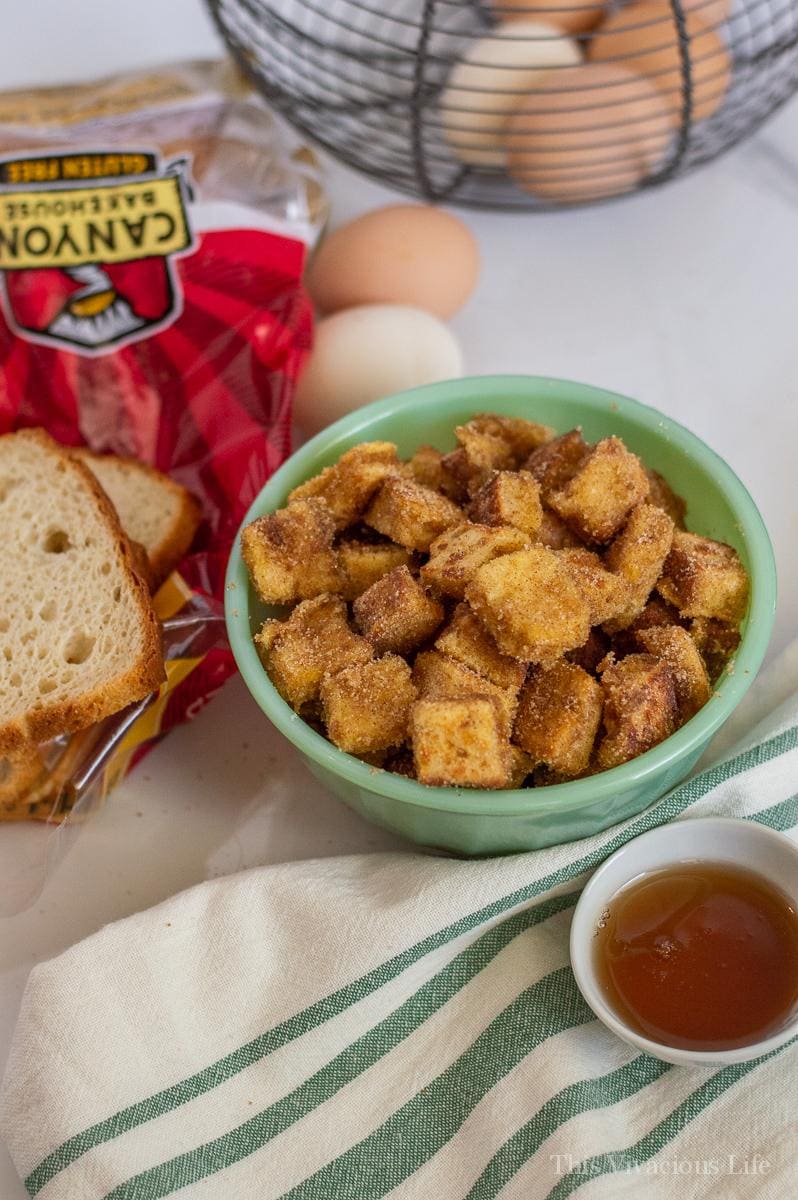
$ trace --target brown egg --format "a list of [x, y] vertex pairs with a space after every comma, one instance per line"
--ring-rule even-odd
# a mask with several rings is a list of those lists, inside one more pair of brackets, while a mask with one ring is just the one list
[[588, 201], [629, 191], [654, 172], [661, 162], [672, 136], [667, 104], [659, 91], [645, 78], [617, 64], [594, 63], [548, 73], [541, 88], [530, 94], [508, 124], [505, 138], [509, 173], [521, 187], [542, 198], [568, 203]]
[[[595, 33], [588, 47], [587, 56], [593, 62], [622, 61], [625, 66], [648, 77], [667, 98], [674, 127], [680, 123], [683, 103], [683, 70], [677, 27], [669, 0], [644, 0], [621, 9], [608, 18]], [[712, 116], [722, 105], [731, 81], [731, 58], [720, 35], [704, 22], [696, 10], [685, 13], [693, 89], [693, 119], [700, 120]]]
[[416, 307], [443, 318], [449, 318], [465, 303], [475, 285], [480, 267], [477, 243], [468, 227], [459, 218], [438, 208], [422, 205], [393, 205], [369, 212], [333, 231], [320, 245], [309, 267], [306, 282], [313, 301], [322, 312], [328, 313], [363, 304], [402, 304]]
[[609, 0], [492, 0], [491, 8], [496, 17], [501, 20], [528, 19], [532, 20], [541, 19], [567, 33], [579, 33], [589, 31], [598, 24], [603, 14], [609, 10], [610, 6]]

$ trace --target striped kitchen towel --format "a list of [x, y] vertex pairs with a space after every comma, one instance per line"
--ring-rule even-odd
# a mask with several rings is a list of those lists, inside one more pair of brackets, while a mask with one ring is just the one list
[[665, 821], [719, 813], [793, 831], [798, 823], [798, 645], [759, 681], [711, 764], [641, 815], [590, 840], [514, 857], [467, 863], [399, 853], [274, 866], [199, 886], [155, 908], [111, 926], [31, 973], [4, 1083], [1, 1129], [30, 1195], [46, 1200], [148, 1200], [175, 1195], [198, 1200], [551, 1200], [630, 1197], [729, 1200], [781, 1200], [797, 1194], [798, 1039], [764, 1059], [723, 1069], [670, 1067], [621, 1043], [595, 1020], [575, 987], [568, 963], [568, 925], [574, 905], [590, 870], [631, 837]]

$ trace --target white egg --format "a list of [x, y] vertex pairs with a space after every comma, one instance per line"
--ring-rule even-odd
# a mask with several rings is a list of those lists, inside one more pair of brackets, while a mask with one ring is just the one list
[[463, 370], [462, 354], [458, 341], [444, 323], [427, 312], [407, 305], [363, 305], [344, 310], [321, 320], [316, 327], [313, 351], [298, 383], [294, 406], [295, 420], [305, 433], [312, 434], [362, 405], [395, 392], [461, 375]]

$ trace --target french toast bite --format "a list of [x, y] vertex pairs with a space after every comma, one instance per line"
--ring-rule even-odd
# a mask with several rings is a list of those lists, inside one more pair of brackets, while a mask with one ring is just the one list
[[462, 599], [467, 585], [480, 566], [492, 559], [529, 545], [529, 539], [522, 531], [509, 526], [489, 526], [470, 523], [456, 525], [442, 534], [430, 545], [428, 561], [420, 568], [421, 579], [428, 585], [445, 596]]
[[555, 552], [539, 545], [492, 560], [480, 567], [466, 588], [466, 599], [478, 618], [495, 640], [502, 652], [527, 662], [550, 663], [567, 651], [585, 644], [590, 630], [590, 609], [582, 591]]
[[596, 735], [601, 721], [603, 702], [602, 687], [585, 671], [575, 664], [561, 660], [548, 668], [532, 666], [521, 693], [513, 734], [513, 741], [529, 754], [535, 762], [544, 764], [564, 778], [576, 778], [588, 770]]
[[481, 676], [463, 664], [436, 650], [422, 652], [417, 656], [413, 669], [413, 678], [420, 698], [436, 699], [449, 697], [466, 698], [477, 696], [492, 699], [497, 707], [503, 732], [509, 738], [518, 702], [518, 688], [502, 688]]
[[542, 499], [547, 502], [551, 494], [558, 491], [570, 481], [582, 465], [590, 453], [590, 446], [585, 442], [579, 429], [574, 429], [540, 446], [531, 453], [524, 464], [524, 468], [538, 482]]
[[365, 522], [389, 539], [411, 550], [427, 551], [432, 543], [444, 530], [462, 522], [463, 518], [462, 510], [446, 497], [407, 478], [397, 475], [387, 477], [377, 492], [365, 514]]
[[419, 781], [430, 786], [448, 786], [492, 789], [506, 787], [511, 775], [512, 764], [509, 743], [502, 729], [498, 708], [492, 699], [481, 697], [462, 698], [420, 699], [412, 707], [410, 724], [416, 774]]
[[608, 570], [598, 555], [586, 548], [566, 548], [558, 552], [558, 556], [582, 591], [588, 604], [590, 625], [601, 625], [615, 618], [629, 606], [628, 587], [623, 577]]
[[494, 640], [466, 603], [461, 603], [455, 608], [449, 622], [436, 639], [434, 648], [456, 660], [499, 687], [517, 690], [523, 682], [527, 667], [516, 659], [502, 653]]
[[241, 551], [255, 589], [266, 604], [289, 604], [325, 593], [336, 593], [343, 584], [343, 577], [333, 545], [335, 521], [325, 501], [314, 497], [295, 501], [273, 514], [260, 517], [244, 528], [241, 534]]
[[710, 694], [710, 684], [706, 668], [696, 645], [686, 630], [679, 626], [652, 626], [637, 632], [636, 639], [641, 649], [664, 661], [669, 667], [673, 677], [680, 724], [684, 724], [708, 701]]
[[683, 498], [672, 489], [666, 479], [659, 472], [646, 467], [646, 472], [649, 482], [649, 490], [644, 502], [660, 508], [669, 515], [676, 528], [684, 529], [687, 506]]
[[593, 627], [584, 645], [566, 653], [565, 658], [569, 661], [579, 666], [593, 676], [596, 672], [598, 665], [612, 648], [610, 637], [600, 627]]
[[458, 504], [468, 497], [466, 490], [446, 467], [443, 454], [431, 445], [422, 445], [405, 464], [405, 471], [420, 485], [442, 493]]
[[634, 509], [622, 531], [609, 547], [605, 556], [605, 565], [626, 583], [628, 600], [622, 610], [606, 623], [609, 632], [616, 632], [631, 624], [643, 611], [656, 584], [671, 548], [674, 531], [673, 521], [663, 509], [648, 503], [643, 503]]
[[405, 655], [430, 638], [444, 620], [445, 612], [443, 605], [429, 595], [421, 584], [411, 574], [407, 566], [403, 564], [376, 581], [353, 602], [353, 611], [355, 620], [361, 632], [378, 653], [389, 651]]
[[398, 470], [399, 466], [396, 446], [392, 443], [376, 441], [357, 445], [346, 451], [336, 463], [297, 487], [288, 495], [289, 504], [295, 501], [316, 497], [324, 500], [333, 516], [337, 529], [343, 529], [360, 519], [373, 495], [387, 475]]
[[296, 709], [318, 698], [321, 682], [325, 675], [337, 672], [349, 665], [366, 662], [373, 657], [372, 647], [366, 640], [353, 632], [349, 626], [345, 602], [339, 596], [321, 595], [296, 606], [286, 620], [267, 619], [255, 639], [256, 647], [269, 677], [285, 700]]
[[407, 737], [409, 717], [416, 693], [409, 666], [401, 657], [389, 654], [379, 659], [354, 664], [324, 678], [320, 691], [323, 716], [330, 740], [343, 751], [361, 756], [374, 754], [402, 744]]
[[730, 668], [730, 661], [740, 643], [740, 635], [738, 626], [710, 618], [698, 617], [689, 622], [689, 632], [697, 647], [706, 665], [710, 680], [714, 683], [725, 669]]
[[626, 762], [651, 749], [673, 733], [678, 726], [678, 710], [673, 676], [666, 662], [648, 653], [627, 655], [618, 662], [610, 661], [601, 674], [601, 686], [604, 693], [603, 723], [604, 732], [599, 741], [594, 762], [597, 770], [606, 770]]
[[570, 480], [548, 497], [549, 506], [583, 539], [590, 542], [607, 543], [618, 533], [632, 509], [644, 499], [649, 489], [649, 482], [642, 464], [637, 456], [629, 452], [618, 437], [608, 437], [598, 442]]
[[354, 538], [341, 541], [338, 546], [338, 557], [344, 581], [341, 588], [341, 593], [346, 600], [354, 600], [385, 575], [399, 566], [407, 565], [410, 560], [410, 552], [405, 548], [389, 542], [367, 542]]
[[469, 519], [475, 523], [491, 526], [509, 526], [517, 528], [533, 537], [540, 528], [543, 516], [538, 485], [531, 475], [524, 471], [500, 471], [492, 475], [476, 495], [469, 509]]
[[706, 617], [737, 624], [745, 614], [748, 598], [748, 576], [735, 550], [729, 545], [685, 531], [677, 530], [657, 588], [661, 595], [676, 607], [684, 617]]
[[571, 547], [584, 547], [585, 543], [573, 533], [559, 517], [544, 505], [542, 509], [541, 523], [535, 535], [535, 542], [556, 550]]

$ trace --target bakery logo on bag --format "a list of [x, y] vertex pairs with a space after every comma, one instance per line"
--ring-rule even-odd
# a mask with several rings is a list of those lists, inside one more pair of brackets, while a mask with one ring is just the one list
[[171, 324], [182, 311], [182, 293], [172, 260], [195, 249], [187, 208], [191, 195], [184, 158], [162, 164], [154, 152], [106, 151], [31, 155], [0, 160], [0, 301], [6, 321], [18, 336], [38, 343], [66, 347], [82, 354], [99, 354], [147, 337]]

